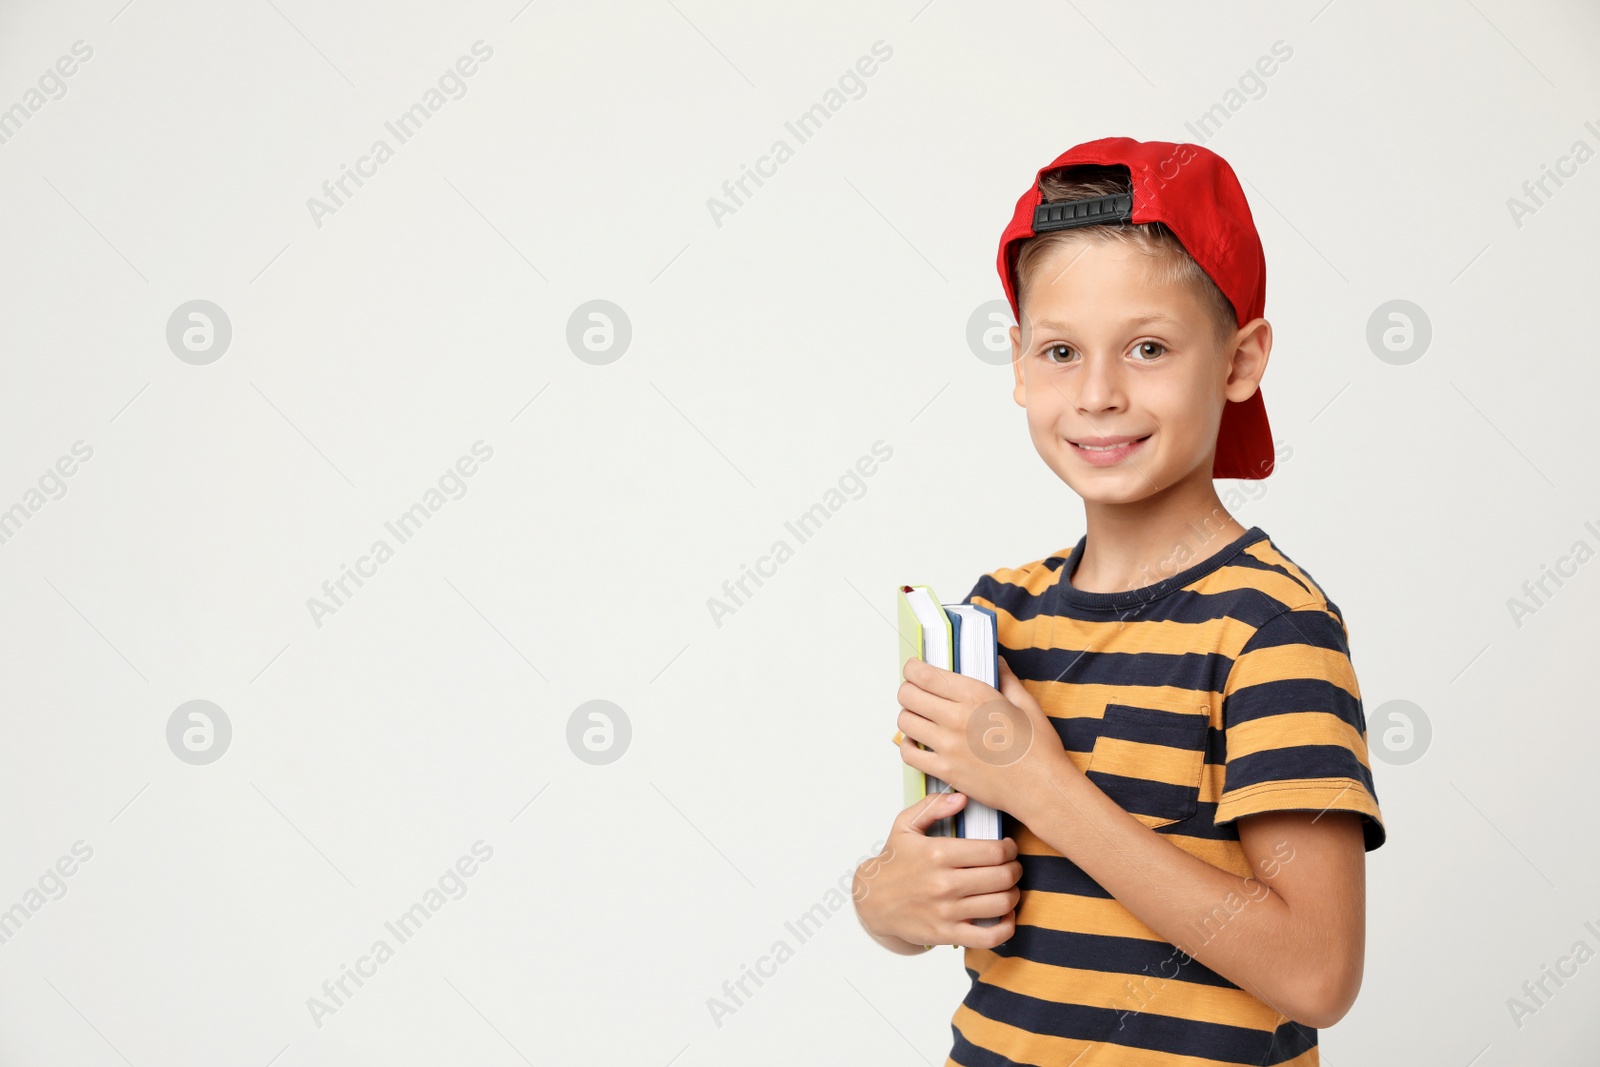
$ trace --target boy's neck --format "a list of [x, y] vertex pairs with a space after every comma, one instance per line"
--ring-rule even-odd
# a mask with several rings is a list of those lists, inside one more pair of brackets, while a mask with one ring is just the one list
[[1113, 505], [1085, 502], [1086, 536], [1082, 555], [1069, 579], [1072, 586], [1085, 592], [1104, 593], [1122, 592], [1155, 584], [1212, 556], [1248, 531], [1222, 505], [1209, 480], [1204, 487], [1210, 500], [1200, 499], [1180, 508], [1165, 500], [1159, 508], [1142, 507], [1156, 502], [1148, 500], [1135, 505]]

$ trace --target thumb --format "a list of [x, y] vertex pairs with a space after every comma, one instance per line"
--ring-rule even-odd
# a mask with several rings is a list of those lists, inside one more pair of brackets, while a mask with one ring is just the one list
[[1003, 696], [1013, 704], [1021, 708], [1042, 711], [1035, 699], [1013, 672], [1003, 658], [1000, 659], [1001, 681], [1000, 690]]
[[965, 793], [931, 793], [906, 810], [903, 814], [902, 829], [913, 833], [925, 834], [927, 830], [934, 822], [959, 810], [964, 806], [966, 799]]

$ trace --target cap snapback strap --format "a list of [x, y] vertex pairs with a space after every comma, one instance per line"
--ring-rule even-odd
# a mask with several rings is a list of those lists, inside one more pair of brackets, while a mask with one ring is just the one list
[[1083, 200], [1054, 201], [1039, 204], [1034, 211], [1033, 229], [1035, 234], [1084, 226], [1132, 220], [1132, 195], [1124, 193]]

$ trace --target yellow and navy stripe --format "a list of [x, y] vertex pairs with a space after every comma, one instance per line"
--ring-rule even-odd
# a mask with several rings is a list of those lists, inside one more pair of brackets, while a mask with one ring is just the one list
[[[1343, 617], [1311, 577], [1283, 554], [1257, 526], [1210, 556], [1142, 589], [1108, 594], [1082, 591], [1069, 582], [1085, 544], [1017, 568], [999, 569], [981, 577], [965, 600], [995, 610], [1002, 656], [1054, 723], [1068, 756], [1099, 787], [1139, 820], [1195, 856], [1242, 877], [1254, 873], [1240, 846], [1235, 819], [1268, 810], [1349, 811], [1361, 814], [1366, 850], [1380, 848], [1385, 838], [1367, 751], [1365, 720]], [[1160, 938], [1078, 867], [1004, 812], [1002, 831], [1017, 841], [1022, 869], [1015, 935], [995, 950], [965, 949], [964, 963], [973, 984], [952, 1020], [954, 1043], [948, 1064], [971, 1067], [1059, 1063], [1087, 1067], [1226, 1067], [1317, 1064], [1316, 1035]]]

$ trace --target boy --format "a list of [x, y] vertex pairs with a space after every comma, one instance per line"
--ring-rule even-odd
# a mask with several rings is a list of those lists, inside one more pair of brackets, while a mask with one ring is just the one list
[[[904, 763], [952, 783], [954, 795], [923, 800], [897, 815], [883, 853], [856, 870], [857, 916], [877, 942], [906, 955], [936, 944], [962, 945], [971, 987], [953, 1018], [950, 1064], [1172, 1067], [1319, 1063], [1316, 1032], [1344, 1016], [1360, 988], [1364, 949], [1364, 854], [1385, 841], [1366, 748], [1366, 724], [1340, 609], [1257, 527], [1243, 528], [1220, 503], [1212, 478], [1265, 478], [1275, 461], [1260, 385], [1272, 342], [1264, 311], [1265, 259], [1244, 195], [1228, 163], [1200, 146], [1108, 138], [1076, 146], [1039, 171], [1001, 238], [998, 271], [1019, 325], [1011, 329], [1015, 392], [1040, 457], [1084, 502], [1086, 532], [1070, 550], [982, 576], [965, 599], [996, 610], [1002, 658], [1001, 689], [912, 660], [905, 665], [897, 738]], [[928, 838], [923, 831], [971, 797], [1002, 810], [1002, 841]]]

